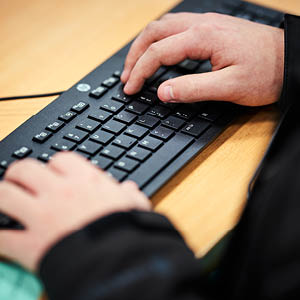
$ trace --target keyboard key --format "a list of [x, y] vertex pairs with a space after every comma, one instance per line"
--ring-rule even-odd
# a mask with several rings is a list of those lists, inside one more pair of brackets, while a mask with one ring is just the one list
[[99, 122], [103, 123], [110, 119], [113, 115], [113, 114], [106, 111], [100, 109], [99, 111], [95, 112], [92, 113], [88, 115], [88, 118], [95, 120]]
[[121, 71], [120, 70], [116, 70], [113, 74], [114, 77], [120, 78], [121, 76]]
[[115, 160], [116, 160], [122, 156], [125, 152], [125, 150], [119, 147], [113, 146], [114, 145], [110, 145], [101, 151], [101, 155], [103, 155]]
[[7, 169], [11, 163], [15, 161], [15, 159], [13, 158], [7, 158], [9, 159], [5, 159], [1, 161], [0, 162], [0, 168]]
[[120, 133], [126, 128], [126, 125], [120, 122], [114, 120], [110, 120], [105, 124], [103, 125], [102, 129], [114, 134], [118, 135]]
[[190, 120], [196, 113], [195, 111], [195, 107], [193, 107], [190, 105], [184, 105], [182, 106], [178, 106], [180, 107], [176, 108], [173, 114], [173, 115], [186, 120]]
[[127, 156], [133, 159], [135, 159], [142, 162], [144, 161], [151, 156], [151, 152], [147, 150], [140, 147], [134, 147], [133, 149], [128, 152]]
[[146, 112], [149, 107], [149, 106], [143, 103], [136, 101], [134, 101], [130, 103], [126, 108], [126, 110], [127, 110], [136, 114], [140, 115]]
[[207, 60], [202, 63], [200, 65], [199, 69], [197, 71], [198, 73], [202, 73], [211, 72], [212, 70], [212, 66], [209, 60]]
[[185, 121], [181, 119], [177, 118], [173, 116], [169, 116], [168, 118], [162, 121], [162, 125], [172, 129], [177, 130], [181, 128], [185, 123]]
[[155, 94], [151, 93], [144, 92], [138, 96], [137, 99], [138, 100], [145, 103], [150, 105], [154, 105], [155, 103], [159, 101], [157, 96]]
[[73, 150], [76, 146], [76, 144], [70, 141], [64, 140], [57, 142], [52, 145], [51, 148], [58, 151], [69, 151]]
[[81, 113], [89, 107], [89, 104], [86, 103], [81, 101], [81, 102], [78, 103], [74, 105], [71, 109], [73, 111], [77, 113]]
[[149, 111], [148, 110], [148, 114], [156, 117], [163, 118], [164, 118], [169, 115], [171, 111], [170, 110], [169, 108], [161, 106], [156, 106], [152, 108], [151, 107]]
[[102, 130], [97, 130], [90, 138], [90, 140], [101, 144], [106, 145], [114, 138], [114, 135], [109, 133]]
[[46, 130], [48, 130], [55, 133], [56, 132], [57, 132], [65, 125], [64, 122], [60, 121], [56, 121], [54, 122], [49, 124], [46, 128]]
[[64, 122], [68, 122], [75, 118], [78, 115], [75, 112], [70, 111], [66, 112], [66, 113], [59, 116], [58, 119], [64, 121]]
[[97, 166], [102, 169], [105, 170], [111, 166], [113, 162], [114, 161], [103, 156], [99, 156], [96, 158], [91, 159], [91, 163], [96, 166]]
[[[165, 144], [144, 163], [135, 171], [130, 175], [129, 174], [128, 180], [132, 180], [136, 182], [141, 189], [149, 180], [150, 180], [154, 177], [162, 170], [167, 167], [172, 160], [173, 160], [193, 142], [193, 138], [187, 135], [177, 133], [169, 142]], [[151, 172], [148, 171], [151, 170]]]
[[86, 141], [80, 145], [79, 146], [77, 150], [78, 151], [83, 152], [92, 156], [94, 156], [102, 147], [102, 146], [92, 141], [88, 140], [89, 141]]
[[40, 154], [37, 158], [42, 161], [45, 162], [47, 162], [51, 160], [52, 156], [56, 154], [56, 152], [52, 150], [51, 150], [44, 152]]
[[31, 152], [32, 154], [32, 150], [29, 148], [25, 146], [24, 146], [22, 147], [21, 147], [15, 151], [13, 152], [13, 156], [19, 159], [20, 159], [27, 157]]
[[89, 95], [90, 96], [96, 99], [98, 99], [105, 94], [108, 90], [109, 89], [103, 86], [100, 86], [90, 92]]
[[107, 172], [118, 181], [120, 182], [124, 180], [127, 176], [128, 174], [125, 172], [112, 167], [113, 168], [110, 168]]
[[185, 60], [178, 64], [178, 67], [186, 72], [191, 73], [195, 71], [199, 65], [199, 61], [195, 61], [188, 59]]
[[77, 149], [76, 148], [75, 153], [79, 155], [87, 160], [89, 160], [91, 156], [90, 154], [83, 152], [82, 152]]
[[113, 143], [114, 145], [127, 149], [131, 148], [137, 141], [137, 140], [133, 138], [123, 134], [119, 136], [113, 141]]
[[0, 177], [1, 179], [4, 175], [5, 171], [5, 169], [0, 169]]
[[76, 125], [76, 128], [86, 131], [90, 133], [94, 132], [94, 131], [100, 127], [100, 123], [96, 121], [88, 119], [86, 119], [80, 122], [80, 123]]
[[150, 77], [146, 80], [145, 84], [147, 85], [151, 85], [155, 82], [163, 75], [167, 72], [168, 69], [165, 67], [163, 66], [161, 67]]
[[[0, 213], [0, 229], [11, 228], [12, 223], [14, 223], [14, 221], [10, 218], [2, 213]], [[4, 282], [5, 284], [5, 279]]]
[[80, 143], [88, 137], [88, 133], [85, 132], [81, 130], [77, 129], [73, 128], [75, 129], [71, 129], [64, 137], [64, 138], [74, 142], [76, 143]]
[[115, 163], [114, 167], [122, 170], [126, 172], [131, 172], [138, 167], [139, 163], [138, 162], [131, 159], [125, 157], [121, 159]]
[[153, 136], [155, 137], [163, 140], [166, 141], [174, 134], [174, 131], [165, 127], [161, 126], [159, 126], [151, 132], [151, 136]]
[[138, 125], [132, 124], [134, 125], [132, 125], [126, 129], [125, 134], [139, 139], [146, 135], [149, 131], [148, 129]]
[[110, 88], [114, 86], [119, 82], [119, 78], [115, 76], [114, 77], [110, 77], [103, 81], [101, 85], [106, 86], [104, 87]]
[[101, 108], [110, 112], [115, 113], [119, 112], [124, 106], [125, 105], [121, 103], [113, 100], [107, 99], [101, 102], [101, 104], [100, 108]]
[[148, 136], [141, 141], [140, 140], [139, 146], [150, 150], [152, 151], [156, 151], [163, 143], [161, 140]]
[[199, 137], [204, 131], [210, 127], [210, 123], [207, 121], [200, 119], [195, 119], [191, 121], [182, 129], [182, 132], [193, 136], [195, 137]]
[[131, 96], [124, 94], [123, 89], [123, 84], [119, 89], [119, 91], [115, 94], [117, 95], [115, 95], [111, 98], [124, 103], [128, 103], [132, 100]]
[[38, 134], [34, 136], [32, 140], [36, 142], [41, 143], [41, 144], [48, 140], [52, 135], [52, 134], [48, 132], [43, 131]]
[[212, 122], [216, 121], [219, 117], [221, 117], [223, 113], [219, 110], [216, 108], [214, 109], [213, 107], [210, 107], [202, 109], [200, 114], [198, 114], [198, 117], [203, 118]]
[[123, 111], [119, 113], [113, 118], [119, 121], [124, 122], [126, 124], [130, 124], [134, 121], [135, 121], [137, 117], [136, 115], [126, 111]]
[[139, 117], [138, 121], [136, 123], [138, 124], [149, 128], [152, 129], [158, 125], [160, 120], [152, 116], [148, 115], [144, 115], [144, 116]]

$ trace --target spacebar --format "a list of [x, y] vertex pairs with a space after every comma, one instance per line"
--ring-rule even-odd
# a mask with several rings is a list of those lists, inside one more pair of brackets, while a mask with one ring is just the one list
[[173, 138], [164, 145], [146, 161], [143, 165], [130, 175], [127, 179], [134, 181], [138, 184], [139, 188], [141, 188], [155, 176], [163, 169], [174, 159], [187, 147], [192, 143], [193, 139], [192, 137], [179, 133], [177, 133]]

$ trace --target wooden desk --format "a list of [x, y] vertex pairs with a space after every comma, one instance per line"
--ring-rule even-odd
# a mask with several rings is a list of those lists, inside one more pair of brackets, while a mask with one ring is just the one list
[[[2, 0], [0, 6], [0, 34], [1, 38], [0, 51], [0, 92], [1, 96], [57, 91], [67, 89], [134, 37], [147, 23], [156, 18], [176, 4], [179, 0], [132, 0], [128, 1], [118, 0], [90, 0], [86, 1], [62, 0], [42, 1]], [[277, 117], [275, 111], [269, 108], [257, 113], [253, 113], [239, 119], [231, 126], [209, 147], [187, 166], [153, 197], [156, 210], [169, 216], [184, 235], [188, 243], [199, 257], [202, 254], [229, 229], [236, 223], [244, 203], [248, 183], [268, 143], [275, 126]], [[0, 102], [0, 140], [28, 118], [40, 110], [56, 97], [41, 99]], [[300, 4], [298, 0], [256, 0], [255, 2], [294, 13], [300, 13]]]

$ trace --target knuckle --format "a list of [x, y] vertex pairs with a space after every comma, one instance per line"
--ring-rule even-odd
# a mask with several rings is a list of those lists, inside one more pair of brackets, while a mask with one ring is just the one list
[[158, 25], [159, 27], [159, 21], [155, 21], [157, 20], [151, 22], [146, 26], [145, 31], [148, 33], [156, 29], [157, 27]]
[[65, 162], [66, 158], [68, 160], [76, 160], [80, 156], [75, 153], [66, 151], [62, 151], [55, 154], [49, 162], [50, 165], [56, 164], [60, 164]]
[[219, 18], [220, 16], [220, 14], [213, 12], [207, 12], [202, 15], [205, 17], [211, 19]]
[[174, 17], [175, 14], [173, 13], [168, 13], [164, 14], [161, 18], [161, 20], [170, 19], [170, 18]]
[[13, 177], [21, 175], [26, 172], [26, 173], [31, 171], [37, 163], [34, 159], [29, 158], [13, 162], [9, 167], [6, 172], [5, 175], [6, 179], [8, 177]]
[[148, 49], [148, 52], [153, 55], [156, 55], [159, 51], [159, 46], [158, 42], [154, 42], [156, 43], [151, 44]]

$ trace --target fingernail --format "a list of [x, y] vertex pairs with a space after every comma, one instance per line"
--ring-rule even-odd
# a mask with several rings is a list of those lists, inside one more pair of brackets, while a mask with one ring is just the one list
[[174, 100], [174, 95], [172, 86], [168, 86], [164, 87], [164, 97], [165, 99], [163, 100], [168, 101]]
[[131, 84], [127, 82], [125, 85], [123, 90], [125, 93], [126, 94], [127, 94], [129, 90], [130, 93]]

